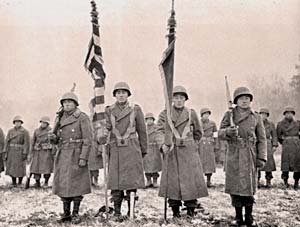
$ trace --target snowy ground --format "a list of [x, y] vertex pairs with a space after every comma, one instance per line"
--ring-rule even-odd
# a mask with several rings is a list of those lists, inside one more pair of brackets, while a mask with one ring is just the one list
[[[15, 188], [10, 188], [10, 178], [2, 174], [0, 181], [0, 226], [62, 226], [56, 223], [62, 211], [62, 205], [60, 199], [51, 193], [51, 188], [45, 189], [33, 189], [25, 190], [21, 187]], [[280, 172], [276, 171], [272, 189], [259, 189], [256, 195], [256, 204], [254, 210], [254, 216], [260, 227], [270, 226], [291, 227], [296, 226], [300, 226], [300, 191], [296, 191], [291, 187], [288, 189], [284, 189], [280, 176]], [[97, 189], [93, 189], [93, 193], [85, 196], [80, 211], [83, 221], [79, 226], [146, 226], [151, 227], [162, 225], [163, 209], [164, 199], [157, 196], [157, 189], [140, 190], [138, 193], [139, 197], [136, 208], [136, 220], [132, 222], [128, 220], [121, 223], [117, 223], [112, 221], [105, 222], [102, 217], [94, 217], [100, 206], [104, 205], [104, 191], [102, 187]], [[168, 226], [218, 226], [223, 227], [228, 226], [227, 222], [233, 218], [234, 211], [230, 204], [230, 196], [224, 193], [224, 173], [222, 168], [218, 168], [216, 173], [213, 177], [213, 181], [215, 188], [209, 189], [209, 197], [200, 199], [201, 204], [205, 208], [205, 212], [198, 212], [197, 216], [191, 221], [184, 218], [176, 223], [171, 219], [171, 211], [168, 210], [169, 221]], [[122, 206], [123, 215], [127, 213], [127, 203]], [[279, 171], [279, 156], [276, 157]], [[289, 183], [293, 183], [292, 175]], [[72, 226], [70, 223], [63, 226]]]

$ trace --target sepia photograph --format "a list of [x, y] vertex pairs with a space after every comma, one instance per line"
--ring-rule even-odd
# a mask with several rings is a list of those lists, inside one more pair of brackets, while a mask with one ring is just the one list
[[300, 0], [62, 0], [0, 0], [0, 227], [81, 227], [177, 227], [181, 226], [222, 227], [300, 227]]

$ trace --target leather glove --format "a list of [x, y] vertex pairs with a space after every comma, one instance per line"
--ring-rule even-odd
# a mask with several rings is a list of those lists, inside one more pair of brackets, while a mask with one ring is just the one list
[[170, 149], [170, 147], [164, 144], [163, 144], [161, 148], [162, 151], [165, 156], [169, 151]]
[[237, 137], [238, 135], [238, 129], [235, 127], [230, 127], [226, 128], [226, 132], [225, 130], [226, 135], [233, 138], [233, 137]]
[[274, 146], [273, 145], [272, 150], [273, 153], [276, 152], [277, 148], [278, 147]]
[[22, 157], [23, 161], [27, 160], [27, 154], [22, 154]]
[[265, 160], [257, 159], [256, 162], [256, 167], [259, 169], [261, 169], [265, 166], [266, 162]]
[[85, 167], [87, 165], [87, 161], [83, 159], [80, 159], [79, 162], [79, 166], [81, 167]]

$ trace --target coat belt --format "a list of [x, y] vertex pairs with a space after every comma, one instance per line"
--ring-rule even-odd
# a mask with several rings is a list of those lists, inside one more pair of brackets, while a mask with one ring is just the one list
[[20, 148], [24, 146], [24, 144], [9, 144], [10, 147], [19, 147]]
[[286, 140], [287, 139], [299, 139], [299, 136], [287, 136], [282, 138]]

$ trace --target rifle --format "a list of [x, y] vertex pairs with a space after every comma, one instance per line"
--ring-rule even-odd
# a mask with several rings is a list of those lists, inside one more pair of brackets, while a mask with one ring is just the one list
[[227, 102], [230, 115], [230, 127], [235, 127], [235, 125], [233, 119], [233, 104], [230, 93], [229, 85], [228, 81], [227, 76], [225, 76], [226, 92]]

